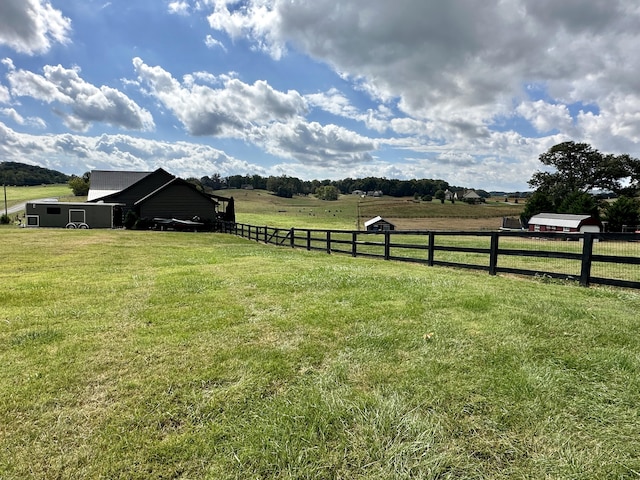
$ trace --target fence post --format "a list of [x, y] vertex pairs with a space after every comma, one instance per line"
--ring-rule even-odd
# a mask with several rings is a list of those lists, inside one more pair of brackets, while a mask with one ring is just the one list
[[435, 237], [435, 236], [434, 232], [428, 232], [428, 242], [429, 240], [428, 249], [428, 257], [427, 261], [429, 267], [434, 265]]
[[264, 229], [264, 243], [267, 244], [268, 242], [268, 226], [265, 226]]
[[385, 260], [389, 260], [390, 256], [390, 232], [385, 230], [384, 235], [384, 258]]
[[489, 275], [496, 275], [497, 271], [498, 256], [499, 236], [497, 232], [491, 234], [490, 258], [489, 265]]
[[589, 282], [591, 273], [592, 256], [594, 239], [593, 234], [594, 233], [586, 232], [583, 235], [583, 242], [582, 259], [581, 266], [580, 285], [585, 287], [589, 286]]
[[294, 248], [295, 246], [295, 229], [292, 227], [290, 230], [290, 244], [291, 248]]
[[357, 232], [353, 231], [355, 232], [352, 232], [352, 256], [355, 257], [357, 256]]
[[326, 253], [329, 254], [331, 253], [331, 233], [328, 229], [326, 232]]
[[306, 248], [308, 252], [309, 251], [311, 250], [311, 231], [309, 230], [307, 230], [307, 244]]

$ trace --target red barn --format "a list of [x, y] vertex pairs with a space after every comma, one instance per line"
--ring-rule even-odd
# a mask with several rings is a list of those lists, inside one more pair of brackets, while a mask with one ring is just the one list
[[530, 218], [528, 230], [538, 232], [560, 232], [571, 233], [600, 232], [602, 229], [602, 224], [598, 219], [590, 215], [561, 214], [545, 213], [541, 213]]

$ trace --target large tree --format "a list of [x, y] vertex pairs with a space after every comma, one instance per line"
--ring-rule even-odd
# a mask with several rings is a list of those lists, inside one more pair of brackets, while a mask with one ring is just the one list
[[616, 232], [622, 231], [624, 226], [630, 227], [635, 229], [640, 223], [640, 201], [634, 198], [624, 196], [620, 196], [614, 203], [608, 204], [605, 210], [605, 216], [608, 223], [609, 231]]
[[636, 192], [640, 187], [640, 161], [625, 154], [616, 156], [609, 154], [603, 154], [586, 143], [577, 143], [569, 141], [554, 146], [539, 156], [540, 163], [552, 168], [556, 171], [539, 171], [533, 174], [529, 182], [530, 186], [547, 195], [552, 199], [555, 205], [560, 205], [566, 196], [577, 191], [586, 193], [592, 190], [602, 190], [611, 191], [617, 194]]
[[520, 217], [523, 225], [527, 225], [530, 218], [535, 215], [541, 213], [554, 213], [556, 210], [549, 196], [542, 192], [536, 191], [528, 198], [523, 212]]

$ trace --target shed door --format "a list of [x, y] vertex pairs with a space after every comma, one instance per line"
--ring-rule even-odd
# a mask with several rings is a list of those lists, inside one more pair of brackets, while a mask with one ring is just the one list
[[69, 210], [69, 222], [76, 223], [85, 223], [85, 210]]

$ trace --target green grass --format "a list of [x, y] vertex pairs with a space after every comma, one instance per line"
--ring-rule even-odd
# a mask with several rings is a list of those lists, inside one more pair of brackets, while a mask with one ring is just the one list
[[[463, 202], [449, 203], [415, 201], [411, 198], [400, 198], [388, 197], [376, 198], [368, 197], [364, 199], [353, 195], [341, 195], [338, 201], [322, 201], [313, 196], [301, 196], [290, 199], [282, 198], [261, 190], [220, 190], [218, 194], [235, 197], [236, 221], [245, 224], [283, 228], [292, 228], [341, 229], [345, 230], [364, 229], [364, 222], [378, 215], [403, 222], [399, 227], [406, 230], [419, 229], [476, 230], [480, 228], [496, 230], [500, 227], [502, 216], [519, 216], [524, 206], [523, 204], [508, 204], [504, 202], [492, 201], [479, 205], [469, 205]], [[471, 227], [470, 220], [484, 220], [475, 225]]]
[[358, 197], [349, 195], [341, 196], [339, 201], [323, 201], [312, 195], [306, 196], [298, 196], [290, 199], [279, 197], [262, 190], [240, 190], [233, 189], [216, 192], [224, 196], [233, 196], [235, 201], [236, 220], [241, 223], [255, 225], [283, 228], [316, 228], [353, 230], [357, 225], [357, 213]]
[[[459, 201], [452, 204], [449, 202], [441, 203], [438, 199], [430, 202], [416, 201], [410, 198], [399, 199], [391, 197], [384, 197], [380, 198], [370, 198], [362, 199], [360, 209], [363, 216], [370, 217], [378, 215], [386, 217], [423, 218], [427, 217], [448, 218], [480, 218], [510, 216], [518, 217], [523, 210], [524, 204], [513, 204], [492, 200], [476, 205], [472, 205]], [[403, 207], [398, 209], [399, 204]]]
[[54, 185], [49, 185], [22, 187], [12, 186], [7, 186], [6, 189], [8, 207], [18, 203], [30, 200], [44, 198], [52, 198], [69, 197], [73, 194], [70, 188], [67, 184], [58, 184]]
[[637, 478], [640, 471], [640, 429], [637, 393], [640, 388], [640, 296], [637, 292], [504, 277], [267, 246], [224, 235], [97, 230], [81, 231], [3, 228], [0, 233], [4, 256], [0, 279], [0, 479], [45, 478], [279, 478], [347, 479], [427, 478]]

